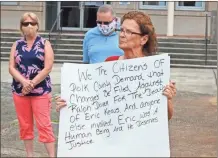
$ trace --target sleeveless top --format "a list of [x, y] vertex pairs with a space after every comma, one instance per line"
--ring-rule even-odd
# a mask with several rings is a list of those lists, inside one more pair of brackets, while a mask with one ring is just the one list
[[[15, 61], [15, 66], [22, 76], [23, 76], [27, 79], [31, 80], [40, 73], [40, 72], [44, 67], [44, 53], [45, 42], [46, 40], [38, 35], [35, 40], [33, 45], [29, 52], [27, 49], [27, 43], [25, 39], [26, 38], [20, 38], [22, 39], [16, 41], [16, 49], [14, 57]], [[39, 96], [50, 93], [52, 89], [51, 88], [51, 80], [49, 74], [46, 78], [37, 85], [35, 87], [30, 93], [25, 96]], [[12, 87], [12, 92], [17, 94], [18, 95], [22, 96], [22, 89], [23, 87], [21, 83], [13, 78]]]

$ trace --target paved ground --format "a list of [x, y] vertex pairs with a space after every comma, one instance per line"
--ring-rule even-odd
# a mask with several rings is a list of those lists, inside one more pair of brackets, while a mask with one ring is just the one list
[[[184, 69], [176, 69], [171, 69], [171, 79], [176, 82], [178, 93], [174, 101], [175, 103], [175, 112], [173, 118], [170, 122], [169, 128], [170, 128], [171, 157], [217, 157], [217, 107], [216, 98], [217, 88], [215, 82], [214, 75], [212, 70]], [[3, 62], [1, 65], [1, 156], [8, 157], [14, 156], [19, 157], [25, 157], [25, 153], [23, 143], [19, 140], [18, 133], [18, 126], [10, 91], [10, 86], [11, 78], [8, 72], [7, 63]], [[53, 83], [53, 95], [60, 93], [60, 64], [55, 64], [53, 71], [51, 75]], [[35, 141], [35, 147], [34, 149], [36, 157], [47, 156], [43, 145], [38, 143], [36, 138]], [[58, 132], [58, 125], [57, 123], [59, 114], [55, 112], [54, 107], [52, 113], [52, 118], [55, 135], [57, 136]]]

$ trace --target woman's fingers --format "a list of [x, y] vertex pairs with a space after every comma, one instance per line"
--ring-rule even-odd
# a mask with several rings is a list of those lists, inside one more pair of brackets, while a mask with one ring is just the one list
[[56, 96], [55, 99], [56, 100], [60, 98], [60, 96]]
[[22, 92], [26, 94], [30, 93], [31, 92], [33, 88], [30, 86], [25, 86], [27, 87], [23, 87]]
[[56, 111], [59, 112], [61, 108], [66, 106], [67, 105], [65, 100], [60, 97], [61, 96], [56, 96], [55, 99], [56, 107]]
[[171, 81], [170, 80], [169, 88], [170, 86], [172, 93], [173, 91], [173, 96], [175, 96], [177, 91], [176, 88], [176, 83]]
[[67, 102], [59, 96], [56, 96], [55, 98], [55, 102]]
[[67, 102], [63, 99], [59, 98], [55, 101], [58, 102]]
[[56, 111], [59, 112], [61, 108], [66, 106], [67, 105], [66, 102], [56, 102]]
[[29, 91], [27, 89], [23, 88], [22, 90], [22, 94], [25, 95], [29, 93]]
[[67, 102], [59, 96], [56, 96], [55, 99], [56, 102], [61, 102], [62, 101]]
[[174, 97], [174, 93], [172, 89], [173, 88], [169, 88], [171, 87], [167, 85], [164, 90], [163, 93], [168, 99], [172, 99], [173, 95]]

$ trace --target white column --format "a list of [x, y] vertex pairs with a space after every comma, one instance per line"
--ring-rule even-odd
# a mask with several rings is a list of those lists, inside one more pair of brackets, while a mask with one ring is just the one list
[[[217, 2], [217, 17], [216, 17], [216, 27], [217, 27], [217, 39], [216, 42], [217, 42], [217, 59], [218, 59], [218, 2]], [[217, 69], [217, 81], [216, 81], [218, 85], [218, 69]], [[218, 93], [217, 93], [217, 98], [218, 98]], [[217, 63], [217, 66], [218, 66], [218, 63]], [[218, 61], [218, 60], [217, 61]]]
[[173, 36], [174, 30], [174, 1], [168, 1], [168, 11], [167, 26], [167, 36]]
[[43, 30], [46, 30], [46, 21], [45, 23], [46, 17], [46, 10], [47, 12], [46, 8], [47, 2], [45, 1], [40, 3], [42, 3], [42, 5], [43, 9], [41, 19], [41, 23], [42, 21], [41, 26], [43, 26], [39, 29]]

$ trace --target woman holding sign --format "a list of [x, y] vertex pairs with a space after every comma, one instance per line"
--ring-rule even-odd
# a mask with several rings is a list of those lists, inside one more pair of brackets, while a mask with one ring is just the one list
[[[121, 22], [121, 26], [119, 38], [119, 46], [123, 51], [124, 49], [124, 55], [122, 56], [113, 56], [106, 59], [106, 61], [121, 60], [136, 58], [155, 55], [157, 50], [157, 40], [156, 36], [155, 29], [151, 21], [150, 17], [142, 12], [138, 11], [131, 11], [124, 15]], [[170, 84], [166, 86], [163, 92], [163, 94], [167, 97], [168, 103], [168, 119], [171, 119], [173, 114], [173, 104], [172, 100], [173, 98], [176, 94], [176, 90], [175, 83], [170, 81]]]
[[[119, 38], [119, 47], [124, 51], [124, 55], [122, 56], [113, 56], [106, 59], [106, 61], [121, 60], [137, 58], [147, 56], [155, 55], [157, 50], [157, 40], [154, 27], [149, 16], [139, 11], [131, 11], [124, 15], [121, 21], [121, 26]], [[164, 95], [167, 97], [168, 103], [168, 119], [171, 119], [173, 114], [173, 104], [172, 100], [175, 95], [176, 95], [176, 90], [175, 83], [170, 81], [170, 84], [166, 86], [163, 92], [163, 96]], [[66, 106], [66, 102], [58, 96], [56, 99], [56, 108], [58, 112], [62, 107]]]

